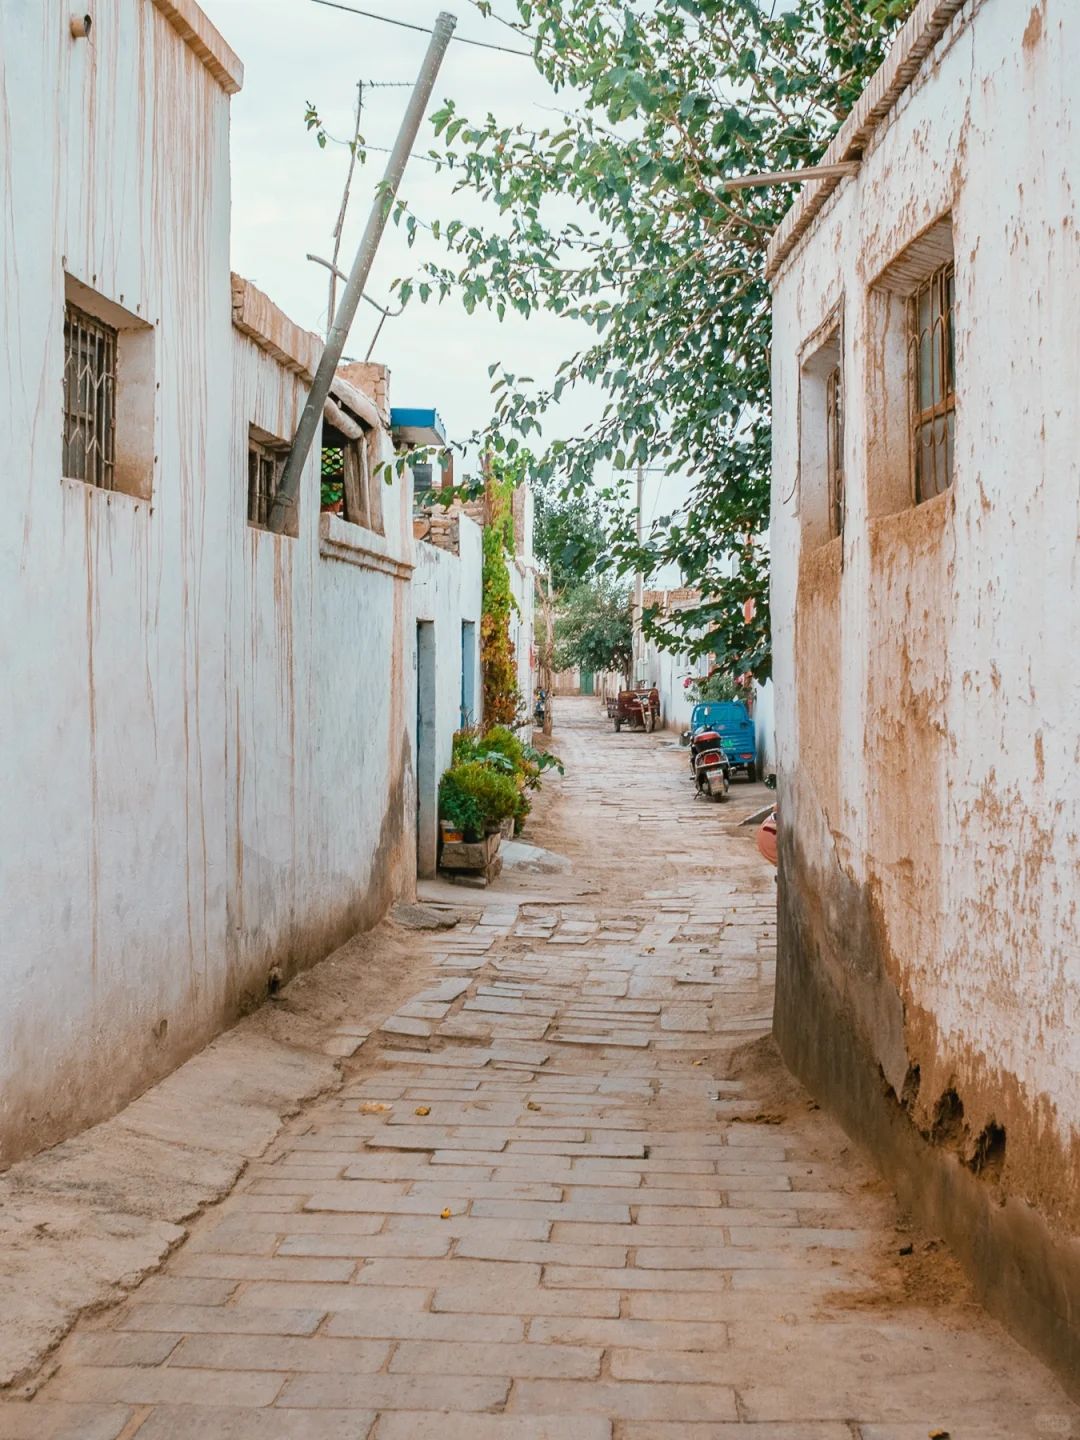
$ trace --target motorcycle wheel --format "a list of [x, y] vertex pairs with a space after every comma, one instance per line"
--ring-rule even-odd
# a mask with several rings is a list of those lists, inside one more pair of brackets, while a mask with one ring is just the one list
[[644, 722], [644, 726], [646, 733], [652, 733], [654, 728], [655, 718], [651, 709], [646, 712]]
[[621, 730], [621, 721], [617, 719], [614, 722], [614, 733], [619, 734]]

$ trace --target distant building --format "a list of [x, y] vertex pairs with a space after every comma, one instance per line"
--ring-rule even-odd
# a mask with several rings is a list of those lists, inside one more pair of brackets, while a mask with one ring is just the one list
[[1080, 627], [1080, 348], [1076, 334], [1080, 295], [1080, 9], [1073, 0], [921, 0], [825, 156], [855, 173], [806, 186], [772, 240], [774, 430], [772, 556], [780, 823], [780, 924], [776, 1034], [788, 1063], [872, 1151], [901, 1197], [934, 1233], [947, 1235], [989, 1306], [1075, 1384], [1080, 1365], [1080, 690], [1073, 654]]

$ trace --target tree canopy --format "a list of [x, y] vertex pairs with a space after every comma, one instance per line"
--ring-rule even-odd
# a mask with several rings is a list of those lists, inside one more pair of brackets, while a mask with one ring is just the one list
[[561, 670], [578, 667], [591, 672], [614, 671], [627, 674], [633, 658], [633, 635], [629, 592], [608, 576], [580, 582], [563, 597], [555, 624], [555, 666]]
[[550, 478], [545, 483], [534, 485], [533, 552], [545, 567], [553, 596], [560, 596], [595, 572], [597, 565], [607, 553], [607, 527], [602, 507], [593, 494], [562, 494]]
[[[754, 171], [796, 168], [817, 161], [886, 52], [890, 37], [915, 0], [797, 0], [782, 12], [769, 0], [514, 0], [516, 29], [564, 106], [559, 121], [541, 129], [464, 115], [449, 101], [434, 117], [439, 142], [432, 154], [452, 172], [457, 187], [489, 201], [491, 223], [477, 226], [444, 216], [430, 223], [400, 207], [396, 217], [411, 230], [427, 222], [448, 253], [400, 288], [404, 298], [459, 295], [469, 312], [479, 305], [526, 315], [541, 309], [588, 324], [594, 337], [541, 386], [499, 371], [489, 442], [509, 455], [538, 434], [543, 416], [571, 386], [594, 385], [601, 394], [600, 417], [582, 436], [555, 442], [529, 460], [532, 474], [580, 497], [611, 467], [620, 478], [640, 460], [692, 477], [691, 501], [681, 513], [660, 518], [639, 548], [629, 521], [615, 529], [607, 558], [622, 574], [639, 567], [648, 575], [672, 560], [705, 597], [699, 608], [645, 622], [680, 647], [715, 652], [722, 665], [766, 676], [770, 670], [767, 529], [770, 460], [769, 295], [763, 271], [768, 238], [795, 196], [791, 186], [737, 192], [725, 190], [725, 179]], [[482, 13], [492, 14], [491, 0], [472, 0]]]

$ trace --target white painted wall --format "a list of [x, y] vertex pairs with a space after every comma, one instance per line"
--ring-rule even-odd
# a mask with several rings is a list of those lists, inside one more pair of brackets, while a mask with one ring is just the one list
[[[410, 889], [413, 877], [413, 721], [415, 705], [410, 604], [411, 509], [407, 479], [382, 484], [383, 536], [319, 510], [318, 448], [313, 447], [301, 488], [299, 538], [273, 535], [246, 524], [247, 425], [287, 439], [293, 434], [308, 390], [308, 378], [291, 373], [252, 339], [234, 330], [233, 427], [231, 438], [229, 512], [229, 649], [227, 679], [230, 890], [229, 911], [230, 971], [249, 993], [262, 994], [269, 965], [296, 968], [319, 959], [349, 935], [376, 922], [395, 896]], [[288, 324], [277, 311], [272, 342], [286, 344]], [[389, 430], [380, 432], [381, 461], [393, 456]], [[309, 364], [320, 354], [315, 336], [309, 340]]]
[[[924, 1087], [955, 1077], [974, 1124], [993, 1101], [1010, 1106], [1010, 1148], [1024, 1144], [1023, 1124], [1064, 1153], [1080, 1139], [1080, 933], [1077, 916], [1080, 857], [1080, 672], [1072, 661], [1080, 620], [1080, 410], [1076, 310], [1080, 289], [1080, 227], [1075, 182], [1080, 164], [1080, 10], [1072, 0], [988, 0], [964, 8], [870, 147], [857, 177], [845, 180], [774, 282], [774, 382], [773, 597], [781, 814], [824, 877], [835, 867], [878, 895], [906, 1017], [905, 1043], [922, 1062]], [[955, 481], [948, 497], [907, 514], [872, 514], [870, 479], [907, 435], [886, 432], [875, 396], [882, 380], [871, 283], [921, 231], [951, 211], [957, 274], [957, 431]], [[801, 349], [836, 306], [843, 305], [848, 513], [842, 556], [835, 560], [836, 612], [819, 611], [836, 656], [800, 649], [812, 614], [807, 598], [816, 559], [803, 543], [798, 446]]]
[[707, 675], [710, 661], [708, 655], [692, 659], [685, 653], [661, 650], [651, 641], [647, 641], [645, 651], [644, 675], [649, 683], [656, 686], [660, 695], [662, 723], [665, 728], [680, 733], [688, 727], [694, 702], [684, 683], [687, 678]]
[[[400, 482], [384, 497], [385, 538], [319, 515], [315, 460], [305, 470], [298, 540], [260, 534], [246, 525], [247, 424], [289, 437], [307, 381], [233, 328], [229, 264], [229, 100], [243, 72], [193, 0], [172, 0], [183, 38], [152, 0], [115, 0], [94, 10], [93, 43], [71, 39], [67, 9], [30, 0], [0, 0], [0, 313], [0, 420], [8, 505], [0, 537], [0, 670], [6, 679], [0, 706], [0, 1165], [107, 1115], [200, 1046], [248, 1004], [264, 997], [271, 966], [288, 973], [320, 956], [413, 885], [414, 871], [409, 500]], [[148, 501], [62, 478], [61, 423], [65, 274], [153, 326], [153, 485]]]
[[462, 725], [462, 622], [472, 622], [471, 642], [476, 648], [471, 704], [472, 714], [478, 715], [482, 707], [482, 687], [479, 660], [480, 625], [482, 598], [482, 530], [463, 513], [459, 517], [459, 555], [422, 541], [416, 544], [412, 591], [413, 614], [416, 622], [430, 622], [433, 626], [434, 652], [434, 761], [420, 795], [417, 849], [419, 874], [426, 877], [435, 874], [437, 842], [437, 787], [439, 778], [451, 764], [453, 735]]
[[[137, 1084], [210, 1033], [221, 1010], [227, 873], [224, 764], [227, 587], [223, 537], [227, 523], [230, 366], [228, 94], [148, 0], [120, 0], [96, 13], [93, 44], [70, 38], [68, 8], [5, 0], [0, 5], [0, 139], [3, 216], [0, 220], [0, 433], [3, 437], [6, 513], [0, 532], [0, 669], [6, 678], [0, 706], [0, 901], [4, 938], [0, 955], [0, 1164], [17, 1148], [113, 1110]], [[65, 272], [154, 325], [156, 459], [150, 503], [60, 478]], [[153, 1028], [168, 1018], [168, 1033], [159, 1043]]]

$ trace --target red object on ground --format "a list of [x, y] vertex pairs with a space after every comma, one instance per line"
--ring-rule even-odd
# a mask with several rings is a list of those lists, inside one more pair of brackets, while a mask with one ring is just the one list
[[760, 853], [771, 865], [777, 866], [777, 814], [775, 810], [762, 824], [757, 831], [757, 843]]

